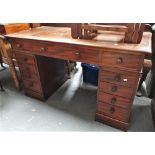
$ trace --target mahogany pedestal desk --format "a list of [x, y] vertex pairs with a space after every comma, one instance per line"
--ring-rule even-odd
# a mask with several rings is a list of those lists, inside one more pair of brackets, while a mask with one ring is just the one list
[[[74, 39], [71, 36], [70, 28], [60, 28], [43, 26], [7, 35], [6, 37], [10, 43], [15, 53], [16, 57], [22, 77], [26, 94], [43, 100], [49, 96], [54, 91], [65, 81], [64, 70], [61, 66], [61, 62], [55, 60], [70, 60], [99, 65], [100, 66], [96, 109], [95, 120], [126, 131], [128, 128], [130, 115], [133, 102], [141, 74], [143, 65], [144, 57], [149, 56], [151, 52], [151, 34], [147, 32], [144, 32], [142, 40], [140, 44], [133, 44], [121, 43], [123, 35], [117, 32], [109, 32], [97, 37], [92, 40]], [[52, 69], [52, 73], [49, 72], [52, 67], [56, 70]]]

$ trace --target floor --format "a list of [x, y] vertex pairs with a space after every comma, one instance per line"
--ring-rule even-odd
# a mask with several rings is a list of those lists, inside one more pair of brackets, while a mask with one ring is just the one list
[[[94, 121], [96, 103], [97, 87], [82, 82], [82, 70], [79, 63], [77, 68], [74, 72], [71, 79], [64, 83], [64, 85], [60, 88], [45, 102], [44, 102], [25, 96], [23, 91], [17, 91], [14, 86], [12, 78], [8, 68], [4, 71], [0, 72], [0, 78], [2, 82], [6, 92], [0, 92], [0, 131], [96, 131], [103, 132], [101, 131], [112, 132], [119, 132], [120, 130], [114, 128], [104, 124]], [[150, 107], [150, 99], [143, 97], [135, 97], [134, 104], [132, 112], [130, 126], [128, 132], [139, 132], [137, 131], [146, 132], [150, 132], [154, 131]]]

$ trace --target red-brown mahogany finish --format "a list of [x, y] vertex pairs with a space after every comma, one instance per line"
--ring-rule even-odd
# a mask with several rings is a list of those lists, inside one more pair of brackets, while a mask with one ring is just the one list
[[[25, 32], [19, 32], [15, 34], [5, 35], [11, 44], [16, 56], [22, 76], [26, 93], [30, 96], [41, 99], [44, 99], [57, 89], [65, 80], [64, 60], [68, 60], [79, 61], [87, 63], [95, 64], [100, 66], [98, 94], [95, 118], [98, 121], [103, 122], [112, 126], [123, 130], [127, 130], [129, 124], [129, 120], [131, 109], [137, 88], [143, 65], [144, 57], [151, 54], [151, 34], [144, 31], [142, 40], [140, 44], [132, 44], [122, 43], [123, 34], [118, 32], [117, 33], [113, 32], [103, 33], [92, 40], [76, 39], [72, 39], [70, 28], [59, 28], [42, 26], [34, 28]], [[126, 33], [126, 27], [117, 27], [117, 30], [122, 30]], [[74, 30], [76, 30], [75, 26]]]

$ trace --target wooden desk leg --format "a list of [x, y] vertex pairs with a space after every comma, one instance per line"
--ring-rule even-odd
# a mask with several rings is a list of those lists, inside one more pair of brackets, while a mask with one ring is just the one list
[[69, 60], [66, 60], [65, 62], [67, 69], [68, 79], [72, 78], [71, 77], [71, 68]]
[[17, 71], [16, 70], [13, 62], [11, 58], [7, 57], [7, 60], [9, 67], [11, 73], [16, 87], [19, 91], [20, 89], [20, 83], [17, 75]]

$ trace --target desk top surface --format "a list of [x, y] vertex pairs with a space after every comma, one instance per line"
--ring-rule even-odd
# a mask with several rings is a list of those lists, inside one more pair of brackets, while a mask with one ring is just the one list
[[151, 54], [151, 33], [149, 32], [145, 32], [144, 31], [142, 40], [140, 44], [133, 44], [123, 43], [121, 42], [124, 37], [124, 34], [119, 32], [105, 32], [99, 35], [95, 38], [91, 40], [81, 39], [73, 39], [71, 36], [71, 32], [70, 28], [54, 27], [43, 26], [35, 28], [34, 28], [27, 30], [21, 31], [17, 33], [14, 33], [6, 35], [7, 38], [16, 38], [25, 39], [38, 40], [52, 42], [69, 44], [76, 45], [98, 47], [105, 49], [104, 48], [124, 50], [132, 51], [143, 52], [147, 54]]

